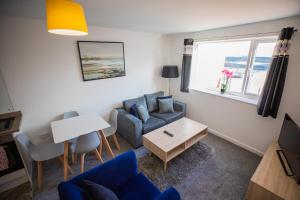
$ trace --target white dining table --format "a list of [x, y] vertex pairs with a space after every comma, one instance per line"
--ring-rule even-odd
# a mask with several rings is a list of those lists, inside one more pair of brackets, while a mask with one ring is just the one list
[[115, 157], [106, 138], [102, 130], [111, 126], [100, 116], [96, 113], [89, 113], [70, 118], [51, 122], [51, 126], [53, 137], [55, 143], [64, 143], [64, 180], [66, 181], [68, 178], [68, 149], [69, 143], [68, 141], [72, 139], [92, 132], [97, 131], [100, 140], [102, 141], [111, 157]]

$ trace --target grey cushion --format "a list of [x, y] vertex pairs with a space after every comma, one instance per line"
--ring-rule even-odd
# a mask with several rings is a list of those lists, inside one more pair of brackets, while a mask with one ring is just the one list
[[156, 118], [157, 117], [150, 116], [150, 117], [145, 124], [144, 122], [143, 125], [142, 129], [143, 133], [147, 133], [151, 131], [161, 127], [167, 123], [164, 120]]
[[101, 200], [119, 200], [119, 199], [113, 191], [104, 186], [93, 182], [88, 180], [82, 180], [80, 183], [83, 187], [88, 198], [86, 199]]
[[159, 112], [162, 113], [174, 112], [173, 103], [173, 99], [171, 98], [167, 98], [165, 99], [158, 99], [159, 107]]
[[164, 96], [164, 92], [163, 91], [159, 91], [161, 92], [158, 92], [150, 94], [146, 94], [144, 95], [145, 97], [148, 108], [148, 111], [151, 112], [156, 111], [158, 109], [157, 98], [158, 97]]
[[161, 119], [168, 123], [172, 122], [181, 118], [184, 117], [184, 112], [178, 112], [176, 111], [172, 113], [163, 113], [155, 112], [151, 113], [151, 116]]
[[150, 117], [148, 111], [146, 107], [142, 105], [139, 105], [137, 108], [140, 120], [141, 118], [144, 123], [147, 122], [147, 121], [149, 118]]
[[144, 96], [136, 98], [133, 99], [130, 99], [123, 101], [123, 105], [126, 111], [129, 112], [130, 112], [130, 109], [133, 104], [137, 104], [137, 106], [142, 105], [146, 108], [147, 108], [147, 106], [146, 101]]

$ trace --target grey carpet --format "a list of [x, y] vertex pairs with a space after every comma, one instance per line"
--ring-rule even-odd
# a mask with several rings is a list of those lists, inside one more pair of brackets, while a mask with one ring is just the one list
[[190, 149], [171, 161], [168, 165], [167, 173], [163, 171], [163, 165], [159, 158], [149, 154], [139, 159], [139, 169], [148, 177], [162, 190], [166, 189], [169, 186], [174, 186], [180, 193], [184, 200], [239, 200], [244, 199], [249, 181], [257, 166], [260, 160], [260, 157], [213, 135], [209, 135], [204, 140], [194, 145]]
[[[175, 187], [180, 193], [183, 200], [199, 200], [203, 199], [208, 200], [230, 200], [239, 200], [244, 198], [250, 178], [254, 172], [260, 160], [260, 157], [224, 140], [213, 135], [209, 134], [205, 139], [193, 146], [188, 150], [169, 162], [167, 171], [163, 172], [163, 163], [155, 156], [150, 154], [148, 150], [143, 147], [135, 150], [137, 156], [139, 161], [139, 170], [143, 173], [162, 190], [170, 186]], [[57, 184], [63, 180], [63, 170], [58, 160], [51, 160], [44, 163], [44, 177], [43, 190], [34, 190], [34, 200], [53, 200], [58, 199], [57, 188]], [[18, 188], [7, 192], [5, 196], [8, 200], [9, 193], [18, 194], [14, 195], [13, 199], [17, 199], [24, 200], [28, 199], [28, 193], [24, 192], [24, 185]], [[86, 161], [86, 170], [92, 168], [98, 164], [93, 154], [87, 156]], [[131, 148], [125, 141], [119, 138], [120, 143], [122, 148], [121, 153]], [[71, 166], [75, 173], [71, 177], [79, 173], [79, 164]], [[104, 151], [103, 155], [105, 160], [109, 159]]]

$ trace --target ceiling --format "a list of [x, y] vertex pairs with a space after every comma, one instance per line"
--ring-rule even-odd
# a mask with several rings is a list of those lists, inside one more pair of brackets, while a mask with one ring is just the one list
[[[85, 12], [88, 24], [115, 28], [148, 32], [167, 33], [194, 32], [198, 31], [223, 27], [281, 18], [300, 15], [300, 0], [75, 0], [83, 5]], [[45, 19], [45, 0], [1, 0], [0, 10], [0, 14], [13, 16]]]

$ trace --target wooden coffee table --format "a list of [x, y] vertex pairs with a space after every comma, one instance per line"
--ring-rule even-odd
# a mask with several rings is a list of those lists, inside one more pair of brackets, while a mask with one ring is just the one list
[[[143, 136], [143, 145], [164, 162], [164, 170], [166, 171], [167, 167], [167, 163], [174, 158], [202, 139], [207, 135], [207, 131], [208, 127], [200, 123], [184, 117], [178, 120], [160, 128], [153, 131], [144, 135]], [[165, 130], [175, 135], [172, 137], [164, 133]]]

